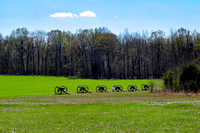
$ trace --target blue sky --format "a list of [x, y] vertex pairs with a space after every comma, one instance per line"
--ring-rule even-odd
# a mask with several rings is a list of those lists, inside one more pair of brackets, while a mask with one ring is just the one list
[[48, 31], [57, 29], [74, 32], [78, 29], [84, 29], [100, 27], [106, 27], [116, 34], [122, 33], [126, 27], [130, 32], [141, 32], [144, 30], [150, 31], [159, 29], [169, 33], [170, 28], [175, 29], [182, 27], [187, 29], [200, 31], [200, 0], [0, 0], [0, 31], [4, 36], [10, 34], [12, 30], [14, 30], [17, 28], [26, 27], [29, 31], [40, 30]]

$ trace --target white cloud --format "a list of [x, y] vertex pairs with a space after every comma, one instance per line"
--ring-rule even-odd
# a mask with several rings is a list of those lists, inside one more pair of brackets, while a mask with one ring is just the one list
[[57, 13], [53, 14], [50, 14], [50, 17], [55, 17], [58, 18], [56, 17], [62, 18], [71, 17], [69, 18], [77, 17], [77, 14], [67, 13]]
[[119, 18], [117, 17], [119, 16], [114, 16], [115, 19]]
[[86, 11], [79, 14], [81, 15], [78, 16], [83, 17], [96, 17], [96, 14], [93, 12], [90, 11]]

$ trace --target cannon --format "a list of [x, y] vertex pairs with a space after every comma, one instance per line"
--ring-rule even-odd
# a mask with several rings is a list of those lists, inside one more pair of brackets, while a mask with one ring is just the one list
[[142, 84], [141, 89], [145, 91], [149, 90], [150, 86], [147, 84]]
[[122, 86], [120, 85], [116, 85], [111, 87], [113, 92], [115, 92], [124, 91]]
[[127, 88], [127, 89], [129, 92], [138, 91], [137, 86], [135, 85], [129, 85]]
[[62, 93], [71, 94], [67, 92], [67, 88], [68, 87], [64, 86], [59, 87], [61, 86], [56, 86], [54, 90], [55, 92], [55, 94], [60, 94], [61, 95]]
[[77, 93], [91, 93], [89, 90], [88, 86], [84, 85], [83, 86], [79, 85], [77, 88]]
[[96, 88], [96, 92], [107, 92], [107, 87], [104, 85], [100, 86], [99, 84]]

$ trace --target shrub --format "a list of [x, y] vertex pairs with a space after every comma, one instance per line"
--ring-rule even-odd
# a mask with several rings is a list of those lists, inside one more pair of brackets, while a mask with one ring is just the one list
[[172, 91], [174, 87], [174, 78], [175, 80], [174, 76], [174, 72], [169, 70], [167, 73], [166, 72], [162, 78], [163, 80], [164, 78], [164, 83], [166, 88], [168, 88], [169, 87]]
[[194, 91], [195, 93], [199, 91], [198, 90], [200, 86], [200, 70], [194, 65], [190, 65], [188, 66], [184, 66], [182, 71], [180, 75], [180, 85], [181, 83], [184, 87], [184, 90], [187, 91]]
[[191, 81], [190, 86], [190, 90], [195, 92], [196, 94], [198, 91], [198, 87], [195, 81]]
[[198, 75], [199, 69], [194, 65], [190, 65], [188, 66], [184, 66], [182, 72], [180, 76], [180, 82], [183, 83], [193, 80], [194, 81], [196, 81]]
[[198, 88], [200, 88], [200, 71], [199, 69], [198, 75], [196, 81]]

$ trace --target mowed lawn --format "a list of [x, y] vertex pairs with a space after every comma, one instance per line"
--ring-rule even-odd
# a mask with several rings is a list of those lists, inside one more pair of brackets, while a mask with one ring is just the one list
[[[60, 133], [63, 132], [75, 133], [80, 132], [89, 132], [93, 133], [100, 132], [158, 132], [156, 133], [165, 132], [186, 132], [193, 133], [200, 132], [200, 97], [196, 96], [186, 96], [164, 95], [151, 94], [151, 93], [142, 91], [132, 92], [115, 92], [101, 93], [81, 94], [73, 93], [70, 95], [54, 95], [54, 91], [55, 86], [63, 85], [67, 86], [70, 92], [76, 92], [76, 87], [79, 85], [87, 85], [93, 93], [97, 85], [101, 85], [102, 84], [107, 86], [109, 91], [112, 85], [123, 85], [125, 90], [129, 84], [136, 84], [140, 89], [141, 84], [149, 82], [151, 80], [103, 80], [81, 79], [72, 79], [61, 77], [51, 77], [29, 76], [0, 76], [0, 132], [4, 133], [9, 132], [15, 132], [19, 133], [24, 132], [54, 132]], [[163, 83], [162, 80], [155, 80], [156, 87], [161, 88]]]
[[[109, 79], [111, 80], [105, 79], [76, 79], [63, 77], [39, 76], [0, 76], [0, 97], [14, 96], [19, 96], [48, 95], [54, 94], [54, 88], [57, 86], [63, 86], [63, 85], [67, 87], [69, 92], [76, 92], [76, 88], [80, 85], [86, 85], [89, 87], [90, 91], [95, 92], [96, 86], [101, 85], [106, 85], [108, 89], [108, 91], [111, 91], [111, 86], [118, 85], [122, 85], [124, 90], [127, 90], [127, 86], [133, 84], [137, 85], [138, 89], [140, 89], [142, 84], [148, 83], [152, 81], [150, 80], [123, 80]], [[152, 80], [154, 81], [157, 88], [161, 88], [163, 85], [163, 81], [161, 80]]]

